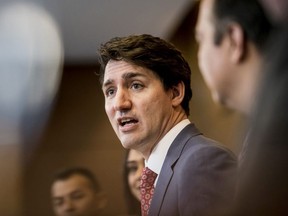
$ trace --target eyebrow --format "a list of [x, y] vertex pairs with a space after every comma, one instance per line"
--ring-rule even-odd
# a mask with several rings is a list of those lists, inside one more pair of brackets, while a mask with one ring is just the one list
[[133, 164], [137, 163], [135, 159], [131, 160], [128, 160], [126, 163], [126, 165]]
[[[128, 73], [124, 73], [122, 76], [122, 79], [127, 80], [131, 79], [132, 78], [140, 76], [140, 77], [144, 77], [145, 75], [141, 73], [135, 72], [126, 72]], [[113, 83], [114, 81], [111, 79], [109, 79], [103, 83], [103, 87], [101, 88], [103, 88]]]

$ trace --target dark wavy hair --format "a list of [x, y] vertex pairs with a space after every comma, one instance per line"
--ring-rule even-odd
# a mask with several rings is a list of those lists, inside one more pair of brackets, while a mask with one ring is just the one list
[[240, 25], [243, 30], [245, 39], [252, 42], [256, 46], [259, 51], [263, 51], [265, 49], [269, 36], [273, 29], [273, 25], [266, 15], [264, 9], [260, 3], [256, 0], [214, 0], [213, 9], [213, 21], [215, 25], [215, 31], [214, 40], [215, 44], [221, 44], [223, 36], [227, 31], [227, 24], [230, 22], [235, 22]]
[[192, 90], [190, 85], [191, 77], [191, 70], [188, 63], [184, 58], [182, 54], [175, 46], [160, 38], [145, 34], [140, 35], [133, 35], [125, 37], [116, 37], [101, 45], [99, 52], [99, 62], [101, 66], [100, 71], [100, 81], [102, 85], [105, 71], [105, 68], [109, 60], [124, 61], [151, 70], [161, 81], [166, 91], [172, 88], [181, 82], [183, 82], [185, 86], [185, 94], [181, 105], [188, 117], [189, 114], [189, 102], [192, 97]]
[[70, 178], [75, 175], [79, 175], [85, 177], [90, 183], [94, 191], [97, 193], [101, 191], [101, 188], [99, 183], [95, 176], [91, 171], [86, 168], [82, 167], [73, 167], [71, 168], [66, 168], [59, 171], [55, 174], [53, 179], [52, 182], [53, 183], [57, 181], [66, 180]]

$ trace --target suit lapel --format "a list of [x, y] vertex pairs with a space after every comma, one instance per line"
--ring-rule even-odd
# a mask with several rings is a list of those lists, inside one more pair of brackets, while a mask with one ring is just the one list
[[192, 137], [201, 134], [198, 130], [194, 125], [195, 124], [189, 124], [179, 133], [171, 145], [168, 151], [166, 156], [158, 178], [156, 187], [151, 204], [149, 211], [149, 215], [158, 215], [160, 212], [163, 201], [168, 187], [173, 175], [173, 168], [177, 161], [181, 155], [187, 141]]

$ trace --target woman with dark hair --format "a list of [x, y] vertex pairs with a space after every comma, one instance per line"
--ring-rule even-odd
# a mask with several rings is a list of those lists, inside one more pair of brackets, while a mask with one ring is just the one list
[[130, 149], [125, 154], [123, 178], [124, 184], [124, 193], [127, 205], [128, 214], [132, 216], [140, 216], [141, 214], [140, 193], [140, 186], [141, 174], [144, 167], [144, 159], [142, 155], [138, 152], [136, 150]]

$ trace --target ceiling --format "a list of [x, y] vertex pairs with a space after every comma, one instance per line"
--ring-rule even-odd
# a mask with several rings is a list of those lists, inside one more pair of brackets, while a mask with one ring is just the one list
[[[97, 49], [100, 44], [116, 36], [123, 36], [133, 34], [147, 33], [167, 39], [171, 36], [191, 7], [193, 0], [103, 0], [31, 0], [29, 1], [21, 0], [25, 2], [34, 2], [44, 7], [54, 18], [58, 24], [61, 32], [64, 46], [65, 57], [66, 61], [72, 62], [95, 61]], [[5, 4], [13, 2], [15, 0], [1, 0], [0, 7]]]

